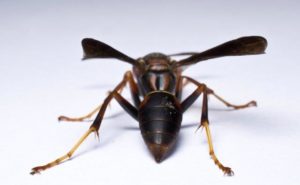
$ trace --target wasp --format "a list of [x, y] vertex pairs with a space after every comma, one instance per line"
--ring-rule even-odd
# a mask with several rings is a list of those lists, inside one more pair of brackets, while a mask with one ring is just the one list
[[[234, 175], [231, 168], [223, 165], [218, 159], [213, 148], [211, 132], [209, 128], [208, 109], [208, 96], [213, 96], [229, 107], [235, 109], [240, 109], [258, 105], [255, 101], [251, 101], [245, 104], [239, 105], [235, 105], [228, 102], [218, 95], [210, 88], [206, 84], [201, 83], [190, 77], [181, 74], [189, 66], [199, 62], [218, 57], [263, 54], [267, 46], [267, 40], [260, 36], [247, 36], [232, 40], [202, 52], [186, 52], [169, 55], [161, 53], [151, 53], [143, 57], [135, 59], [128, 56], [108, 45], [102, 42], [89, 38], [82, 39], [82, 45], [84, 53], [83, 60], [98, 58], [114, 58], [132, 65], [132, 70], [125, 73], [121, 82], [114, 88], [97, 108], [85, 116], [75, 118], [64, 116], [57, 118], [61, 121], [82, 121], [97, 113], [96, 117], [88, 130], [70, 150], [66, 154], [47, 164], [32, 168], [31, 174], [35, 174], [57, 165], [70, 158], [78, 148], [91, 133], [95, 133], [99, 136], [98, 132], [107, 108], [110, 102], [115, 99], [125, 111], [139, 123], [141, 134], [149, 150], [154, 157], [155, 161], [159, 163], [170, 153], [176, 142], [181, 126], [183, 113], [202, 95], [202, 105], [201, 118], [199, 127], [204, 128], [207, 137], [209, 149], [209, 154], [216, 165], [227, 175]], [[182, 92], [186, 84], [192, 84], [196, 87], [192, 93], [182, 100]], [[133, 103], [130, 102], [122, 96], [122, 90], [128, 84]], [[184, 56], [187, 55], [187, 57], [178, 61], [171, 58], [173, 56]]]

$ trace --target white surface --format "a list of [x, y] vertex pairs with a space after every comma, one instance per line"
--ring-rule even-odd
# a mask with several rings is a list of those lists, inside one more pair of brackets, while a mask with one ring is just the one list
[[[0, 5], [0, 75], [1, 92], [0, 101], [1, 121], [0, 128], [1, 184], [43, 185], [50, 184], [106, 184], [145, 184], [182, 184], [250, 184], [295, 185], [300, 183], [299, 170], [299, 130], [299, 70], [300, 26], [299, 1], [187, 1], [150, 1], [146, 2], [130, 1], [84, 1], [9, 1], [1, 0]], [[135, 58], [154, 51], [169, 53], [185, 51], [201, 51], [238, 37], [248, 35], [262, 35], [268, 39], [269, 43], [266, 55], [222, 58], [208, 61], [190, 67], [185, 74], [207, 84], [226, 99], [234, 103], [243, 103], [253, 99], [257, 100], [259, 107], [236, 111], [229, 111], [220, 103], [211, 97], [209, 115], [216, 154], [223, 163], [233, 168], [235, 177], [224, 177], [208, 155], [208, 148], [204, 132], [194, 132], [200, 119], [200, 99], [185, 115], [177, 149], [171, 156], [160, 164], [156, 164], [144, 145], [136, 122], [129, 116], [114, 101], [107, 113], [108, 118], [104, 119], [100, 132], [100, 143], [91, 135], [71, 160], [35, 176], [29, 175], [30, 169], [34, 166], [46, 163], [65, 153], [89, 127], [90, 123], [60, 123], [55, 119], [61, 114], [75, 116], [84, 114], [99, 104], [110, 90], [120, 81], [125, 71], [130, 69], [129, 65], [116, 60], [97, 60], [81, 62], [82, 52], [80, 42], [83, 37], [92, 37], [104, 42]], [[126, 91], [124, 97], [130, 97]]]

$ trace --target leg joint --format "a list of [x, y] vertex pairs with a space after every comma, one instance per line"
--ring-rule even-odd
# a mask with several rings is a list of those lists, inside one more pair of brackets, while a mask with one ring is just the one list
[[67, 155], [68, 158], [72, 158], [71, 157], [73, 153], [74, 152], [68, 152]]
[[132, 75], [131, 71], [127, 71], [126, 73], [125, 71], [124, 78], [127, 79], [128, 79], [132, 77]]

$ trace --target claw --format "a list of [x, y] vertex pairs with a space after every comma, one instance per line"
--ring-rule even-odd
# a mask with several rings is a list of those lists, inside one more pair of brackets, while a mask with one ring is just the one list
[[256, 101], [252, 101], [248, 103], [247, 106], [252, 106], [257, 107], [257, 102]]
[[234, 174], [234, 172], [230, 169], [232, 168], [226, 167], [225, 167], [222, 169], [224, 173], [224, 175], [229, 176], [233, 176]]
[[58, 121], [64, 121], [68, 120], [68, 117], [64, 116], [59, 116], [58, 119]]
[[32, 168], [32, 171], [30, 173], [31, 175], [40, 174], [41, 170], [42, 171], [46, 169], [42, 166], [40, 166]]

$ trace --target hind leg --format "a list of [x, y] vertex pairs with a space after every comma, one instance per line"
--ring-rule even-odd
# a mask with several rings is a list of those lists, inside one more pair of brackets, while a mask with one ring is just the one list
[[206, 86], [205, 84], [200, 84], [202, 83], [197, 82], [197, 89], [182, 102], [181, 105], [183, 112], [187, 110], [197, 99], [201, 94], [203, 94], [201, 119], [201, 122], [198, 128], [203, 127], [205, 128], [207, 138], [209, 147], [209, 153], [214, 162], [224, 173], [225, 174], [230, 176], [234, 174], [231, 168], [224, 166], [218, 159], [215, 154], [212, 141], [211, 133], [209, 128], [208, 111], [208, 95], [210, 91]]
[[135, 119], [137, 119], [137, 115], [138, 115], [137, 109], [133, 106], [117, 92], [121, 89], [126, 85], [127, 81], [125, 77], [124, 78], [112, 92], [107, 96], [102, 105], [96, 118], [93, 123], [88, 130], [79, 140], [66, 154], [45, 165], [43, 165], [32, 168], [31, 174], [33, 175], [42, 171], [58, 165], [64, 161], [71, 158], [73, 154], [78, 148], [92, 132], [95, 132], [99, 136], [98, 131], [100, 127], [102, 121], [107, 107], [113, 98], [115, 98], [124, 109], [127, 113], [128, 113]]

